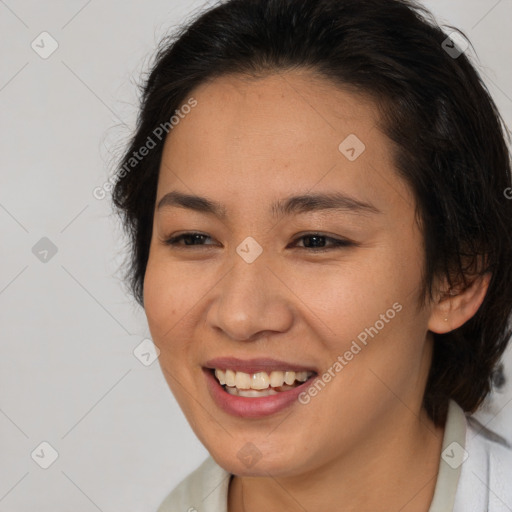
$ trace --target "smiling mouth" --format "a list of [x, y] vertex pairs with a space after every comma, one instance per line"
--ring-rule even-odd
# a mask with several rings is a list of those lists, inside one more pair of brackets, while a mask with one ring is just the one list
[[255, 373], [248, 373], [226, 369], [217, 369], [209, 369], [224, 390], [231, 395], [251, 398], [268, 396], [291, 390], [301, 385], [305, 382], [316, 376], [316, 372], [310, 371], [272, 371], [268, 373], [264, 371], [260, 371]]

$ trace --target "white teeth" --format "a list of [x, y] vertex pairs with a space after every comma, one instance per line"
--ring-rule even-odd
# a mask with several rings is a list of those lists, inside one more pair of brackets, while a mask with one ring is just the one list
[[255, 390], [261, 390], [265, 389], [269, 387], [270, 380], [269, 375], [265, 372], [259, 372], [252, 375], [251, 388]]
[[226, 387], [227, 392], [232, 395], [246, 397], [261, 397], [273, 395], [279, 392], [271, 388], [263, 390], [256, 390], [250, 389], [246, 390], [242, 390], [235, 387]]
[[215, 371], [215, 375], [219, 381], [221, 385], [227, 384], [226, 383], [225, 372], [224, 372], [221, 370], [216, 369]]
[[272, 371], [269, 378], [271, 387], [279, 387], [283, 385], [284, 383], [284, 376], [283, 372], [279, 371]]
[[243, 372], [236, 372], [235, 382], [235, 386], [239, 389], [250, 389], [251, 387], [251, 375]]
[[284, 376], [284, 380], [286, 384], [291, 385], [295, 382], [295, 372], [291, 371], [286, 371]]
[[[227, 370], [215, 369], [215, 375], [221, 385], [225, 384], [228, 391], [241, 390], [273, 390], [270, 388], [292, 387], [296, 380], [300, 382], [305, 382], [314, 373], [309, 371], [301, 371], [297, 372], [291, 371], [271, 371], [270, 375], [266, 372], [258, 372], [253, 374], [249, 374], [244, 372], [238, 372], [228, 369]], [[242, 396], [267, 396], [259, 392], [257, 395], [239, 395]]]
[[[228, 386], [235, 386], [235, 372], [231, 370], [226, 370], [225, 375], [225, 384]], [[218, 370], [221, 372], [222, 372], [222, 370]]]
[[302, 382], [305, 382], [312, 373], [313, 372], [302, 371], [300, 372], [296, 372], [296, 379]]

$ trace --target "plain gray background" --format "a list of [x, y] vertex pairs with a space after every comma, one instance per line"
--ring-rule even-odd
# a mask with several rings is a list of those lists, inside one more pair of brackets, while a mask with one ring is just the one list
[[[134, 126], [138, 103], [137, 81], [147, 68], [159, 39], [211, 1], [153, 0], [148, 2], [0, 0], [1, 65], [0, 70], [0, 177], [0, 220], [1, 234], [0, 306], [3, 356], [0, 361], [0, 511], [154, 511], [167, 493], [208, 455], [204, 447], [198, 442], [171, 394], [156, 361], [147, 367], [132, 351], [149, 335], [145, 315], [121, 285], [119, 266], [124, 257], [124, 239], [116, 218], [112, 215], [108, 196], [100, 201], [93, 196], [93, 188], [103, 185]], [[509, 126], [512, 118], [512, 73], [511, 0], [433, 0], [425, 2], [441, 23], [455, 25], [466, 33], [477, 51], [479, 66], [491, 93]], [[481, 420], [512, 442], [512, 392], [510, 382], [502, 393], [495, 393], [478, 415]], [[47, 59], [40, 56], [55, 44], [59, 46]], [[507, 353], [507, 376], [512, 375], [512, 359]], [[51, 461], [53, 449], [59, 456], [46, 470], [42, 466]]]

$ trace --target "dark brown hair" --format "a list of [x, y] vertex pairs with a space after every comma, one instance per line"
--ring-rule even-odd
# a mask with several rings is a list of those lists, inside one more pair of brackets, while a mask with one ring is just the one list
[[[199, 15], [177, 33], [162, 40], [150, 72], [141, 86], [142, 97], [137, 127], [117, 171], [117, 178], [113, 191], [113, 203], [121, 215], [132, 248], [126, 277], [137, 302], [143, 307], [143, 281], [148, 258], [160, 162], [164, 136], [136, 166], [127, 167], [134, 153], [143, 146], [157, 127], [168, 121], [197, 86], [216, 77], [232, 73], [253, 76], [289, 69], [308, 69], [337, 85], [369, 96], [381, 110], [381, 129], [392, 142], [397, 172], [409, 185], [415, 196], [417, 217], [423, 233], [426, 264], [420, 302], [433, 299], [433, 276], [447, 275], [452, 285], [467, 284], [469, 271], [493, 273], [487, 294], [477, 313], [461, 327], [446, 334], [434, 334], [434, 354], [423, 402], [431, 418], [439, 425], [445, 422], [448, 401], [451, 397], [466, 411], [473, 412], [489, 393], [499, 361], [511, 335], [509, 319], [512, 308], [512, 201], [505, 196], [511, 185], [510, 156], [506, 140], [511, 138], [486, 86], [464, 51], [457, 56], [455, 38], [441, 29], [429, 11], [412, 0], [228, 0]], [[466, 36], [452, 26], [450, 31]]]

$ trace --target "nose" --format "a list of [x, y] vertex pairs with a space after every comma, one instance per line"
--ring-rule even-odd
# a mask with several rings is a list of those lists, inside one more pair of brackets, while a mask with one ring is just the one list
[[255, 340], [270, 334], [285, 332], [290, 329], [294, 319], [293, 306], [291, 299], [292, 293], [286, 285], [277, 277], [278, 273], [272, 269], [262, 257], [251, 263], [247, 263], [235, 253], [233, 266], [220, 282], [217, 288], [218, 294], [207, 312], [207, 322], [211, 328], [222, 331], [224, 335], [234, 340], [243, 341]]

